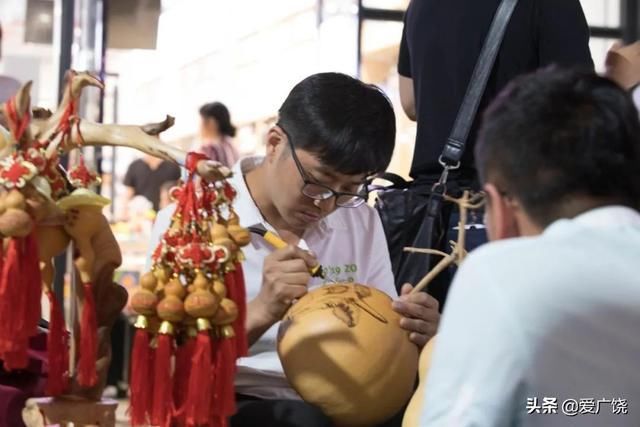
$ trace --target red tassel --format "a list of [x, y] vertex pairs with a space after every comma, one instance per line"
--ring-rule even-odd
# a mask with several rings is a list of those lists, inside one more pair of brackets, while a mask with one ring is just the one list
[[28, 355], [27, 351], [28, 345], [28, 339], [17, 339], [13, 348], [2, 355], [4, 362], [4, 368], [8, 371], [27, 368], [28, 363]]
[[192, 370], [192, 359], [195, 351], [196, 343], [195, 337], [187, 337], [186, 341], [183, 345], [179, 346], [176, 352], [176, 364], [174, 376], [173, 399], [174, 404], [173, 411], [173, 421], [177, 427], [182, 427], [186, 426], [186, 405], [189, 387], [190, 374]]
[[24, 239], [18, 238], [11, 238], [7, 250], [7, 254], [3, 264], [3, 269], [0, 276], [0, 355], [4, 359], [6, 368], [10, 370], [27, 368], [28, 360], [26, 355], [29, 333], [27, 326], [28, 322], [28, 296], [23, 287], [23, 281], [24, 277], [21, 273], [21, 263]]
[[[4, 260], [5, 256], [4, 251], [4, 240], [0, 235], [0, 281], [1, 279], [2, 272], [4, 268]], [[0, 283], [0, 288], [4, 286], [2, 285], [4, 284]]]
[[186, 406], [187, 425], [201, 425], [208, 424], [210, 419], [211, 404], [213, 383], [212, 372], [212, 344], [209, 330], [198, 331], [195, 350], [192, 360], [192, 367], [189, 382], [188, 396]]
[[84, 304], [83, 304], [80, 334], [80, 345], [78, 371], [78, 382], [81, 387], [93, 387], [97, 382], [96, 360], [97, 354], [97, 330], [96, 307], [91, 283], [83, 283], [84, 297]]
[[226, 419], [234, 414], [236, 410], [235, 403], [235, 393], [234, 384], [236, 369], [235, 350], [233, 342], [227, 338], [223, 338], [218, 341], [214, 371], [215, 387], [211, 404], [212, 417], [216, 422], [217, 425], [226, 425]]
[[165, 334], [158, 334], [157, 347], [155, 354], [153, 406], [151, 417], [151, 424], [155, 426], [168, 427], [170, 422], [171, 414], [170, 408], [172, 407], [172, 387], [171, 364], [173, 335]]
[[15, 238], [10, 238], [7, 250], [6, 258], [4, 259], [2, 273], [0, 277], [0, 297], [4, 298], [12, 289], [11, 285], [15, 285], [20, 279], [20, 266], [18, 262], [19, 258], [19, 244], [21, 239]]
[[50, 312], [49, 331], [47, 339], [48, 362], [49, 366], [48, 379], [46, 393], [51, 396], [58, 396], [64, 393], [68, 386], [69, 377], [68, 376], [69, 360], [68, 337], [61, 308], [53, 292], [49, 290], [47, 294], [50, 306]]
[[238, 316], [236, 320], [233, 324], [237, 349], [237, 357], [246, 357], [248, 354], [248, 341], [246, 331], [246, 293], [244, 277], [242, 266], [240, 262], [236, 260], [235, 265], [235, 269], [233, 273], [234, 277], [234, 284], [231, 288], [227, 287], [230, 297], [236, 304], [238, 308]]
[[24, 266], [21, 270], [23, 283], [22, 284], [22, 292], [27, 293], [26, 310], [26, 328], [25, 333], [27, 337], [31, 337], [37, 333], [38, 325], [41, 315], [42, 277], [39, 262], [39, 253], [35, 231], [25, 238], [24, 245], [24, 251], [21, 258], [24, 262]]
[[132, 353], [131, 368], [130, 393], [130, 419], [132, 427], [139, 426], [148, 425], [148, 416], [151, 410], [152, 400], [151, 401], [153, 387], [152, 366], [152, 351], [150, 345], [150, 337], [147, 328], [138, 328], [135, 335]]

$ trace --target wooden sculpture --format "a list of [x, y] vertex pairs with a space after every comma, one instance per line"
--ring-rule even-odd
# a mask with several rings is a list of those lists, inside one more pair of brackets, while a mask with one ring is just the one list
[[[167, 117], [163, 122], [140, 126], [102, 125], [80, 119], [77, 115], [77, 103], [84, 88], [91, 86], [102, 88], [102, 83], [90, 74], [70, 71], [67, 76], [63, 100], [54, 112], [37, 108], [30, 109], [30, 82], [24, 85], [13, 98], [0, 106], [0, 112], [8, 125], [10, 132], [0, 131], [0, 236], [2, 240], [0, 262], [0, 357], [6, 369], [19, 369], [26, 365], [28, 340], [36, 331], [40, 315], [40, 297], [43, 291], [49, 296], [51, 309], [48, 340], [49, 362], [48, 394], [55, 396], [63, 394], [99, 399], [105, 384], [110, 357], [110, 330], [127, 299], [126, 290], [113, 282], [113, 272], [122, 262], [120, 251], [101, 209], [109, 202], [91, 190], [91, 185], [97, 183], [98, 177], [87, 168], [81, 154], [79, 163], [65, 172], [58, 162], [63, 155], [88, 145], [126, 146], [185, 165], [188, 155], [158, 140], [157, 135], [173, 125], [173, 118]], [[80, 280], [76, 296], [82, 311], [81, 328], [73, 327], [80, 359], [69, 370], [68, 355], [68, 334], [60, 308], [52, 291], [54, 257], [63, 253], [72, 242], [74, 250], [74, 264]], [[230, 174], [229, 170], [204, 158], [192, 157], [190, 169], [207, 180], [221, 180]]]
[[288, 381], [304, 400], [317, 406], [334, 421], [337, 426], [370, 426], [380, 424], [398, 412], [410, 397], [414, 386], [418, 360], [418, 348], [408, 340], [407, 332], [400, 328], [400, 315], [393, 311], [391, 298], [377, 289], [354, 283], [341, 283], [320, 287], [308, 293], [292, 306], [281, 323], [278, 336], [278, 352]]
[[164, 425], [225, 427], [228, 419], [235, 411], [234, 386], [236, 359], [247, 354], [247, 343], [244, 327], [246, 315], [244, 281], [240, 262], [243, 258], [239, 248], [250, 242], [249, 231], [241, 227], [232, 206], [235, 192], [223, 178], [211, 183], [201, 183], [200, 191], [195, 190], [193, 161], [188, 159], [189, 179], [181, 187], [173, 189], [171, 193], [177, 203], [171, 225], [153, 254], [154, 268], [141, 278], [141, 290], [133, 296], [132, 307], [139, 314], [132, 358], [131, 401], [131, 422], [132, 426], [153, 425]]
[[[457, 241], [450, 241], [452, 249], [450, 254], [431, 249], [413, 248], [405, 248], [406, 251], [439, 255], [443, 257], [441, 261], [415, 286], [412, 292], [417, 292], [426, 288], [438, 274], [454, 263], [459, 266], [467, 255], [465, 248], [465, 241], [468, 210], [481, 208], [485, 202], [483, 193], [472, 193], [465, 190], [460, 198], [455, 198], [445, 195], [445, 200], [457, 204], [460, 214]], [[415, 427], [419, 426], [420, 415], [423, 408], [426, 389], [426, 381], [437, 336], [433, 336], [422, 350], [419, 361], [419, 385], [405, 411], [402, 427]]]
[[412, 292], [418, 292], [423, 290], [440, 273], [453, 264], [459, 265], [463, 261], [467, 254], [465, 247], [465, 241], [468, 211], [471, 209], [480, 209], [484, 204], [484, 197], [483, 193], [477, 193], [473, 194], [465, 190], [460, 198], [455, 198], [445, 195], [444, 197], [446, 201], [455, 203], [458, 206], [460, 214], [460, 220], [458, 226], [458, 232], [457, 241], [450, 241], [452, 251], [448, 254], [438, 250], [426, 248], [418, 248], [408, 247], [404, 249], [405, 251], [419, 253], [438, 255], [443, 257], [439, 263], [422, 279], [415, 286]]

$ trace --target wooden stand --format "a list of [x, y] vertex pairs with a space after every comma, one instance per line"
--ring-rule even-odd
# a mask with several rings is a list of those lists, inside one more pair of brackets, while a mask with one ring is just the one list
[[115, 427], [117, 402], [109, 399], [104, 399], [97, 401], [45, 397], [43, 398], [34, 398], [27, 400], [22, 416], [26, 427], [43, 427], [51, 425], [59, 425], [62, 427], [66, 427], [68, 423], [73, 423], [74, 427], [98, 426], [103, 427]]

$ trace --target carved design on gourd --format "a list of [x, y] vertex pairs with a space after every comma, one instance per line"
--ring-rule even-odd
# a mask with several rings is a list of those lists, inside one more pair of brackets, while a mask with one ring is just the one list
[[287, 320], [295, 322], [296, 318], [320, 310], [331, 310], [334, 316], [351, 328], [358, 326], [362, 311], [381, 323], [388, 323], [388, 319], [374, 308], [367, 303], [366, 299], [372, 296], [371, 290], [369, 288], [359, 285], [336, 284], [325, 286], [323, 294], [320, 298], [322, 305], [314, 308], [308, 306], [297, 311], [294, 305], [288, 316]]

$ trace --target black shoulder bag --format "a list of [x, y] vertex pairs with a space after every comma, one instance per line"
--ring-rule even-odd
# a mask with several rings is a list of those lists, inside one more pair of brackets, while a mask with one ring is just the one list
[[[459, 167], [469, 133], [475, 118], [498, 52], [517, 0], [502, 0], [498, 8], [476, 65], [452, 130], [439, 160], [443, 167], [443, 171], [438, 181], [433, 186], [408, 182], [398, 175], [386, 173], [379, 177], [390, 182], [392, 186], [376, 188], [378, 192], [375, 206], [380, 215], [388, 243], [396, 285], [399, 290], [403, 283], [416, 284], [430, 269], [434, 260], [426, 255], [403, 252], [407, 246], [445, 250], [452, 206], [443, 203], [444, 194], [451, 185], [448, 181], [449, 172]], [[444, 286], [448, 289], [448, 281]]]

